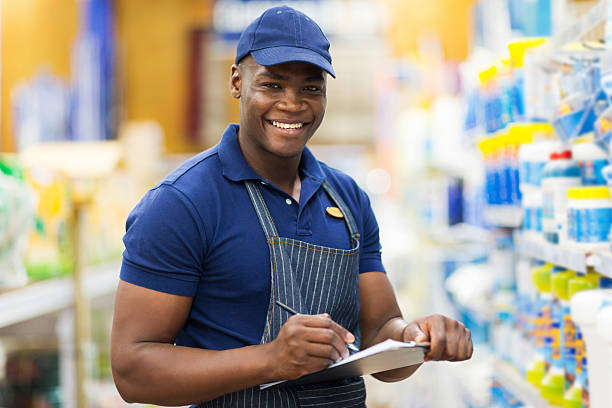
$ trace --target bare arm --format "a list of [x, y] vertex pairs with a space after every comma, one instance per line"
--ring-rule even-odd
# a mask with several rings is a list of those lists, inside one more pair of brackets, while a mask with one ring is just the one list
[[[439, 360], [458, 361], [468, 359], [472, 356], [473, 349], [469, 331], [463, 324], [452, 319], [439, 315], [434, 315], [415, 320], [409, 324], [403, 320], [393, 289], [385, 273], [381, 272], [369, 272], [360, 274], [359, 279], [359, 286], [361, 309], [362, 347], [365, 348], [390, 338], [400, 341], [431, 341], [431, 347], [426, 356], [426, 360]], [[417, 365], [375, 374], [375, 378], [385, 382], [399, 381], [412, 375], [421, 365]]]
[[344, 342], [354, 340], [351, 334], [336, 324], [326, 315], [308, 316], [302, 315], [294, 316], [287, 321], [274, 341], [266, 344], [220, 351], [174, 346], [175, 337], [183, 326], [191, 308], [192, 298], [159, 292], [120, 281], [116, 297], [115, 312], [111, 337], [111, 362], [114, 380], [118, 390], [126, 401], [178, 406], [207, 401], [224, 394], [276, 380], [297, 378], [309, 372], [320, 370], [339, 358], [348, 354]]

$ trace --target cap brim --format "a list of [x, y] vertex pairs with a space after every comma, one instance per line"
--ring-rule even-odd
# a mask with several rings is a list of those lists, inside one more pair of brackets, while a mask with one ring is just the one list
[[330, 62], [317, 53], [309, 49], [304, 48], [285, 46], [278, 46], [252, 51], [251, 54], [257, 63], [264, 66], [276, 65], [288, 62], [304, 62], [312, 64], [321, 68], [330, 74], [333, 78], [337, 78]]

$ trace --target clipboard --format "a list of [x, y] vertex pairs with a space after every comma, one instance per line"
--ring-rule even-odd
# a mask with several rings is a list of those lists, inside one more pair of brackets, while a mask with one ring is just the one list
[[361, 376], [423, 363], [425, 354], [429, 348], [429, 343], [401, 342], [389, 339], [352, 355], [345, 359], [330, 365], [326, 369], [305, 375], [295, 380], [285, 381], [278, 381], [260, 385], [261, 390], [281, 384], [286, 385], [303, 385], [357, 376]]

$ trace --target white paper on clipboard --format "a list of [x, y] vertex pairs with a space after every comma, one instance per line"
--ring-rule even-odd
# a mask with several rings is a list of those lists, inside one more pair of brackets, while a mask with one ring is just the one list
[[406, 343], [389, 339], [385, 341], [351, 355], [345, 359], [332, 364], [326, 369], [306, 375], [295, 380], [287, 381], [278, 381], [260, 385], [261, 390], [277, 385], [285, 383], [296, 385], [302, 385], [376, 373], [394, 369], [423, 363], [428, 343], [418, 343], [410, 342]]

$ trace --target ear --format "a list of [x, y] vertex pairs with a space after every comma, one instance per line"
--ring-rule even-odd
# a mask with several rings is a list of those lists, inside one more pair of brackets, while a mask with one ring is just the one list
[[233, 98], [239, 99], [241, 95], [242, 81], [242, 74], [239, 67], [234, 63], [231, 68], [230, 84], [230, 93]]

